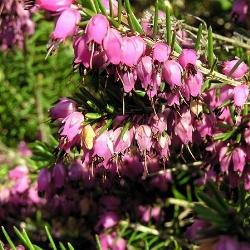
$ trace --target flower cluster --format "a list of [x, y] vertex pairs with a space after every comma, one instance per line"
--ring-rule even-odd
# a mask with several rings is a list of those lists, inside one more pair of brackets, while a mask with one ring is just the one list
[[23, 2], [15, 0], [2, 0], [0, 6], [0, 13], [1, 17], [0, 26], [0, 49], [4, 51], [14, 46], [21, 48], [25, 47], [24, 46], [25, 38], [30, 35], [34, 33], [34, 24], [32, 20], [29, 12], [23, 8]]
[[235, 21], [240, 23], [244, 23], [247, 19], [248, 14], [249, 10], [249, 1], [247, 0], [235, 0], [233, 4], [232, 12], [232, 16]]
[[[191, 153], [192, 158], [204, 160], [202, 168], [218, 178], [223, 174], [229, 175], [232, 185], [242, 180], [246, 183], [244, 188], [249, 189], [249, 170], [247, 165], [249, 148], [247, 135], [248, 127], [248, 117], [244, 115], [244, 108], [249, 96], [249, 91], [246, 78], [244, 78], [248, 71], [248, 66], [237, 58], [222, 63], [221, 68], [222, 73], [230, 79], [234, 79], [234, 86], [229, 83], [219, 87], [211, 85], [205, 75], [200, 71], [201, 59], [196, 51], [192, 49], [185, 49], [177, 56], [163, 40], [149, 43], [140, 35], [124, 35], [111, 26], [105, 15], [97, 14], [90, 19], [82, 35], [76, 35], [73, 45], [75, 53], [74, 63], [81, 69], [90, 73], [98, 74], [105, 84], [104, 89], [109, 88], [117, 92], [117, 96], [123, 96], [124, 100], [123, 107], [115, 113], [111, 112], [111, 124], [107, 127], [107, 118], [101, 118], [91, 122], [88, 118], [88, 110], [81, 109], [81, 105], [70, 99], [61, 99], [50, 111], [51, 118], [60, 126], [59, 132], [60, 140], [59, 149], [68, 153], [74, 148], [80, 149], [83, 163], [87, 165], [91, 176], [100, 168], [112, 172], [114, 168], [121, 175], [125, 170], [130, 175], [142, 176], [142, 172], [138, 169], [143, 165], [144, 175], [158, 171], [170, 165], [172, 155], [179, 153], [184, 158], [189, 157], [183, 150], [198, 147], [206, 149], [201, 152]], [[137, 162], [134, 168], [130, 169], [126, 166], [126, 162], [132, 160]], [[143, 95], [142, 100], [137, 94], [139, 90]], [[130, 105], [135, 99], [139, 99], [134, 106]], [[234, 140], [237, 135], [238, 141]], [[140, 106], [141, 102], [145, 103]]]

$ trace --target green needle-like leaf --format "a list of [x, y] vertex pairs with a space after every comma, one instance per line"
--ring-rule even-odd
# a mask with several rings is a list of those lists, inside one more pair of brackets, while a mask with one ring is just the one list
[[93, 0], [91, 0], [89, 1], [92, 9], [96, 14], [98, 13], [97, 10], [95, 3], [95, 1]]
[[2, 242], [0, 240], [0, 250], [5, 250]]
[[175, 47], [176, 41], [176, 33], [173, 33], [171, 43], [171, 51], [173, 51]]
[[53, 239], [51, 235], [47, 226], [45, 226], [46, 233], [50, 242], [51, 246], [53, 250], [57, 250], [57, 248]]
[[96, 242], [97, 244], [97, 248], [98, 250], [102, 250], [102, 249], [99, 237], [98, 235], [95, 235]]
[[27, 246], [28, 246], [28, 245], [25, 238], [20, 231], [21, 230], [18, 230], [14, 225], [14, 230], [20, 240]]
[[214, 55], [213, 40], [213, 35], [211, 25], [208, 30], [208, 63], [211, 69], [214, 63]]
[[23, 235], [26, 241], [27, 245], [27, 247], [31, 250], [35, 250], [35, 249], [28, 236], [25, 230], [23, 228]]
[[113, 20], [113, 5], [112, 0], [109, 0], [109, 1], [110, 15]]
[[66, 250], [66, 248], [62, 242], [59, 242], [60, 249], [62, 250]]
[[121, 20], [122, 18], [121, 19], [122, 15], [122, 6], [123, 8], [122, 4], [122, 0], [118, 0], [118, 22], [119, 26], [121, 24]]
[[3, 225], [1, 228], [4, 235], [6, 239], [12, 250], [16, 250], [16, 248], [13, 242], [7, 232], [4, 228]]
[[202, 35], [203, 29], [203, 25], [202, 22], [199, 26], [199, 27], [196, 40], [195, 46], [195, 50], [198, 51], [200, 48]]
[[126, 10], [128, 14], [129, 22], [130, 20], [130, 25], [132, 26], [131, 28], [141, 34], [143, 34], [144, 33], [142, 28], [132, 9], [131, 5], [129, 0], [125, 0], [125, 4]]
[[166, 39], [168, 44], [170, 45], [171, 43], [172, 32], [171, 29], [171, 16], [169, 7], [167, 5], [166, 10]]
[[75, 250], [74, 247], [71, 245], [72, 244], [68, 242], [68, 246], [69, 250]]
[[156, 0], [155, 3], [155, 11], [154, 16], [153, 31], [153, 37], [155, 38], [158, 32], [158, 20], [159, 14], [158, 16], [159, 12], [159, 5], [158, 0]]

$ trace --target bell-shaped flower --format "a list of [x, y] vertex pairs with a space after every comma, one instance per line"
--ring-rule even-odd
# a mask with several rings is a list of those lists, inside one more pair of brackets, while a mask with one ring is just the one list
[[184, 82], [187, 86], [190, 94], [191, 96], [196, 97], [200, 95], [201, 93], [202, 86], [203, 82], [203, 74], [199, 71], [197, 71], [196, 74], [192, 75], [192, 74], [187, 77], [184, 78]]
[[151, 128], [147, 125], [140, 125], [140, 126], [136, 128], [135, 138], [139, 147], [141, 151], [149, 151], [151, 149], [152, 145], [152, 132]]
[[238, 80], [242, 78], [248, 71], [249, 70], [247, 65], [243, 62], [241, 62], [235, 70], [231, 73], [232, 70], [237, 63], [238, 63], [239, 59], [233, 59], [235, 60], [225, 61], [222, 66], [222, 70], [223, 74], [227, 75], [228, 76], [230, 75], [232, 78]]
[[55, 40], [62, 41], [66, 39], [66, 38], [74, 35], [76, 31], [77, 27], [77, 25], [80, 21], [81, 17], [79, 11], [74, 9], [68, 8], [61, 13], [56, 23], [55, 29], [54, 30], [52, 34], [52, 38]]
[[181, 53], [178, 58], [178, 61], [183, 68], [186, 69], [189, 64], [190, 66], [190, 64], [194, 66], [196, 65], [197, 58], [197, 54], [195, 50], [191, 49], [183, 49]]
[[182, 82], [182, 69], [181, 65], [177, 62], [173, 60], [169, 60], [165, 62], [164, 61], [163, 68], [163, 73], [162, 71], [163, 78], [170, 86], [172, 88], [176, 86], [181, 86]]
[[227, 146], [223, 146], [223, 148], [222, 146], [219, 152], [219, 160], [222, 173], [223, 172], [228, 173], [230, 164], [231, 163], [232, 155]]
[[246, 163], [246, 153], [243, 148], [239, 147], [237, 147], [233, 150], [232, 154], [232, 158], [234, 167], [234, 171], [241, 173], [242, 173], [245, 167]]
[[240, 23], [244, 23], [246, 21], [249, 9], [249, 1], [247, 0], [235, 0], [233, 4], [232, 12], [232, 16], [234, 20]]
[[87, 41], [88, 43], [92, 41], [100, 45], [101, 45], [104, 39], [107, 34], [108, 30], [110, 26], [109, 25], [108, 19], [103, 15], [102, 14], [98, 14], [94, 16], [89, 20], [89, 21], [85, 31], [87, 37]]
[[50, 116], [53, 119], [51, 120], [63, 119], [65, 118], [72, 113], [76, 111], [76, 102], [70, 99], [66, 98], [62, 98], [49, 110]]
[[49, 190], [51, 182], [51, 175], [50, 171], [46, 168], [42, 168], [44, 169], [40, 170], [38, 177], [37, 184], [38, 182], [38, 192], [40, 193], [47, 192]]
[[161, 42], [157, 42], [157, 44], [156, 42], [152, 49], [152, 56], [154, 61], [159, 61], [157, 62], [163, 63], [168, 60], [171, 52], [171, 48], [165, 43]]
[[110, 28], [107, 33], [103, 41], [103, 47], [106, 54], [110, 63], [111, 63], [115, 65], [121, 64], [120, 63], [122, 59], [122, 39], [121, 35], [116, 29]]
[[52, 175], [53, 181], [53, 185], [54, 183], [55, 188], [60, 189], [64, 187], [65, 181], [66, 176], [65, 167], [63, 164], [59, 163], [57, 163], [53, 168]]
[[[114, 17], [117, 17], [118, 13], [118, 4], [117, 0], [111, 0], [112, 8], [112, 12]], [[110, 11], [110, 0], [101, 0], [102, 3], [105, 8], [106, 12], [110, 15], [111, 14]]]
[[143, 56], [137, 67], [137, 74], [139, 79], [140, 79], [142, 87], [145, 89], [147, 89], [148, 85], [150, 84], [152, 80], [153, 66], [153, 61], [151, 57], [147, 56], [144, 57]]
[[134, 89], [136, 77], [134, 72], [126, 71], [126, 72], [122, 74], [122, 80], [124, 91], [127, 93], [131, 92]]
[[132, 142], [133, 133], [132, 130], [129, 130], [125, 132], [123, 136], [121, 136], [122, 128], [123, 127], [120, 127], [115, 130], [114, 129], [113, 138], [113, 143], [114, 153], [122, 153], [127, 149], [129, 148]]
[[187, 110], [181, 113], [181, 117], [178, 118], [176, 124], [175, 129], [175, 133], [179, 138], [182, 142], [183, 144], [187, 144], [190, 142], [192, 142], [193, 129], [192, 122], [191, 114], [189, 110]]

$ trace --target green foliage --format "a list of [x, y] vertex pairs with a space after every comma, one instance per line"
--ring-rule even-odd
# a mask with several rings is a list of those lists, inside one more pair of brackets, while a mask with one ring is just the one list
[[47, 113], [48, 108], [61, 96], [67, 95], [73, 91], [76, 86], [75, 82], [78, 78], [78, 74], [72, 74], [71, 66], [73, 55], [72, 49], [66, 44], [60, 47], [57, 56], [52, 56], [45, 60], [46, 50], [46, 46], [50, 33], [53, 29], [52, 21], [43, 20], [42, 14], [36, 14], [34, 18], [36, 25], [36, 32], [34, 36], [27, 40], [25, 51], [11, 51], [5, 54], [1, 52], [0, 57], [0, 61], [3, 62], [0, 67], [0, 91], [1, 95], [0, 104], [0, 115], [1, 119], [0, 128], [0, 141], [6, 145], [10, 146], [14, 146], [21, 140], [34, 141], [39, 133], [43, 140], [47, 140], [47, 134], [49, 130], [49, 125]]

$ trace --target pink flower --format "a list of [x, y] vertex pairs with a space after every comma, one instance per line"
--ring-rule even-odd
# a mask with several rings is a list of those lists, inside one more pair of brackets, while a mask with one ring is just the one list
[[197, 54], [195, 50], [191, 49], [183, 49], [179, 57], [178, 56], [178, 60], [181, 66], [185, 69], [186, 69], [189, 64], [194, 65], [195, 67], [197, 59]]
[[84, 116], [79, 112], [73, 112], [65, 118], [62, 122], [64, 124], [59, 131], [61, 136], [66, 137], [67, 140], [69, 141], [73, 141], [75, 137], [81, 133], [82, 127], [82, 123], [84, 120]]
[[141, 82], [142, 87], [145, 89], [147, 89], [148, 85], [150, 84], [152, 80], [153, 66], [153, 61], [151, 57], [147, 56], [144, 57], [143, 56], [137, 67], [137, 73], [139, 78]]
[[79, 11], [74, 9], [69, 8], [69, 9], [64, 10], [59, 17], [56, 23], [55, 29], [54, 30], [52, 34], [53, 39], [61, 41], [65, 40], [66, 38], [74, 35], [76, 31], [77, 25], [80, 21], [81, 17]]
[[242, 107], [246, 102], [248, 98], [249, 93], [249, 89], [247, 84], [241, 84], [243, 85], [239, 85], [234, 88], [234, 104], [237, 106]]
[[141, 151], [150, 150], [152, 145], [152, 133], [151, 128], [147, 125], [142, 125], [137, 128], [136, 129], [135, 138]]
[[78, 181], [82, 179], [84, 171], [85, 166], [82, 162], [82, 161], [78, 159], [78, 160], [75, 161], [71, 163], [68, 173], [68, 177], [70, 181]]
[[115, 232], [111, 234], [102, 234], [99, 236], [102, 250], [126, 250], [127, 248], [127, 244], [125, 240], [121, 238], [118, 237]]
[[95, 228], [96, 231], [102, 231], [104, 229], [110, 228], [115, 226], [119, 221], [119, 217], [117, 213], [113, 212], [105, 212], [100, 218]]
[[115, 29], [111, 28], [112, 29], [109, 29], [103, 41], [103, 44], [104, 50], [108, 58], [109, 62], [115, 65], [117, 65], [121, 62], [122, 58], [122, 38], [119, 32]]
[[223, 148], [222, 146], [219, 152], [219, 160], [221, 168], [221, 171], [224, 172], [228, 173], [229, 168], [231, 161], [232, 155], [229, 151], [227, 146], [223, 146]]
[[9, 171], [9, 178], [12, 180], [17, 180], [23, 178], [27, 176], [29, 171], [28, 172], [28, 168], [25, 166], [18, 166], [13, 169]]
[[53, 120], [59, 119], [63, 119], [65, 118], [72, 113], [76, 111], [76, 102], [67, 98], [63, 98], [57, 102], [54, 107], [52, 107], [49, 111], [50, 115]]
[[232, 11], [232, 15], [234, 19], [238, 22], [242, 23], [246, 21], [248, 13], [249, 5], [248, 0], [235, 0], [233, 6]]
[[152, 49], [153, 57], [154, 60], [159, 62], [162, 63], [163, 63], [169, 59], [169, 56], [171, 52], [171, 48], [166, 44], [162, 42], [159, 42], [155, 43], [155, 44]]
[[181, 112], [181, 117], [179, 117], [176, 123], [175, 130], [175, 134], [179, 137], [182, 142], [182, 143], [187, 144], [192, 141], [193, 127], [191, 121], [192, 121], [191, 114], [189, 110], [187, 110], [182, 113]]
[[132, 140], [133, 134], [132, 130], [127, 130], [121, 138], [122, 127], [119, 127], [114, 131], [113, 136], [114, 137], [113, 139], [114, 153], [122, 153], [127, 149], [130, 147]]
[[63, 164], [59, 163], [57, 163], [53, 168], [52, 174], [53, 182], [54, 186], [58, 189], [60, 189], [64, 186], [66, 174], [65, 172], [65, 168]]
[[41, 0], [37, 0], [36, 3], [39, 7], [48, 11], [50, 11], [59, 12], [64, 10], [70, 7], [70, 5], [75, 1], [73, 0]]
[[86, 35], [84, 35], [75, 39], [73, 46], [74, 48], [75, 60], [74, 58], [74, 63], [78, 64], [81, 63], [87, 68], [91, 67], [90, 66], [91, 53], [89, 50], [87, 42], [87, 38]]
[[135, 76], [134, 72], [126, 71], [126, 72], [122, 74], [122, 80], [124, 91], [127, 93], [131, 92], [134, 88], [135, 84]]
[[165, 62], [164, 61], [163, 68], [163, 77], [164, 79], [170, 86], [172, 88], [176, 86], [181, 86], [182, 82], [182, 70], [181, 65], [177, 62], [173, 60], [169, 60]]
[[[241, 79], [248, 71], [248, 66], [243, 62], [241, 62], [241, 63], [237, 68], [231, 75], [231, 77], [237, 80]], [[239, 60], [240, 59], [236, 59], [229, 61], [225, 61], [222, 66], [222, 70], [223, 74], [229, 76], [231, 71], [236, 64]]]
[[105, 16], [101, 14], [97, 14], [91, 18], [86, 28], [85, 33], [86, 31], [87, 41], [88, 43], [92, 41], [100, 45], [101, 45], [104, 39], [107, 34], [109, 28], [109, 24], [108, 20]]
[[38, 177], [37, 184], [38, 182], [38, 192], [47, 192], [49, 190], [51, 181], [51, 175], [50, 171], [46, 168], [45, 168], [41, 170], [40, 171]]
[[202, 86], [203, 82], [203, 74], [199, 71], [197, 71], [197, 73], [193, 75], [192, 74], [188, 77], [183, 79], [188, 88], [189, 92], [191, 96], [196, 97], [200, 95], [201, 93]]
[[144, 52], [144, 48], [143, 43], [138, 37], [134, 36], [132, 37], [123, 37], [122, 42], [122, 48], [121, 46], [122, 52], [122, 58], [121, 62], [126, 65], [130, 67], [134, 66], [132, 65], [137, 65], [138, 62]]
[[234, 171], [242, 173], [246, 164], [246, 153], [242, 148], [238, 147], [234, 149], [232, 154], [232, 158], [234, 167]]

